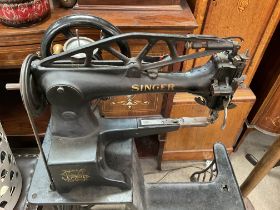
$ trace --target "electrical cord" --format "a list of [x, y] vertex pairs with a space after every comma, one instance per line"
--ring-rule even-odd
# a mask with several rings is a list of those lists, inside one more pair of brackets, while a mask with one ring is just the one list
[[[163, 170], [159, 172], [152, 172], [144, 173], [144, 177], [146, 175], [157, 174], [163, 172], [165, 172], [163, 176], [158, 180], [154, 183], [159, 183], [163, 181], [169, 174], [179, 170], [189, 168], [193, 168], [201, 170], [204, 170], [204, 168], [196, 166], [192, 166], [194, 165], [190, 166], [180, 167], [168, 170]], [[205, 171], [210, 174], [212, 174], [208, 171]]]

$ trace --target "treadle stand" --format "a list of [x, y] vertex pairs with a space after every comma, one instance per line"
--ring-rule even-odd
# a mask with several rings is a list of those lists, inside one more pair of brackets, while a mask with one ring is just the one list
[[[214, 144], [214, 154], [215, 158], [212, 167], [215, 165], [216, 169], [216, 177], [211, 181], [207, 183], [205, 178], [203, 182], [175, 183], [156, 183], [144, 184], [143, 175], [134, 144], [132, 139], [125, 140], [111, 143], [106, 150], [106, 156], [109, 166], [117, 170], [121, 170], [132, 178], [132, 188], [128, 190], [121, 190], [120, 188], [108, 186], [91, 186], [73, 189], [68, 193], [61, 194], [50, 189], [50, 184], [46, 170], [40, 157], [34, 173], [28, 197], [29, 202], [41, 206], [54, 206], [58, 209], [88, 209], [97, 204], [101, 205], [116, 204], [125, 204], [128, 209], [137, 209], [142, 210], [146, 209], [153, 210], [159, 209], [164, 210], [177, 209], [175, 210], [186, 209], [221, 209], [229, 210], [227, 209], [238, 210], [245, 209], [238, 185], [230, 162], [225, 147], [220, 143]], [[45, 154], [48, 154], [51, 145], [49, 132], [48, 131], [43, 144]], [[117, 152], [119, 159], [119, 165], [109, 165], [114, 162], [112, 158], [116, 157]], [[132, 167], [131, 171], [127, 170]]]

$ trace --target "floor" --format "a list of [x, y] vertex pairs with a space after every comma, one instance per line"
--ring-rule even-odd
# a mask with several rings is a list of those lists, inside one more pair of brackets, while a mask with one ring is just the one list
[[[232, 164], [239, 184], [241, 184], [247, 177], [250, 172], [254, 167], [244, 158], [244, 154], [249, 153], [253, 154], [257, 159], [261, 159], [261, 158], [268, 148], [276, 139], [275, 137], [271, 137], [263, 134], [257, 131], [253, 131], [249, 135], [241, 146], [238, 152], [234, 153], [231, 157]], [[249, 195], [248, 197], [252, 203], [256, 210], [280, 210], [280, 166], [272, 169], [268, 175], [263, 179]]]
[[[184, 162], [180, 161], [176, 162], [163, 162], [163, 171], [159, 172], [160, 171], [155, 170], [156, 166], [156, 162], [152, 159], [142, 159], [141, 162], [145, 176], [145, 182], [170, 182], [189, 181], [189, 177], [193, 172], [198, 171], [206, 166], [209, 162], [205, 161], [201, 162]], [[245, 158], [245, 153], [250, 153], [254, 155], [257, 159], [261, 158], [269, 146], [273, 143], [276, 138], [269, 136], [263, 134], [257, 131], [252, 131], [246, 138], [241, 146], [238, 151], [230, 156], [232, 163], [236, 176], [239, 186], [244, 181], [249, 174], [253, 167]], [[251, 193], [248, 198], [251, 202], [256, 210], [280, 210], [280, 167], [272, 169], [270, 173], [263, 179]]]

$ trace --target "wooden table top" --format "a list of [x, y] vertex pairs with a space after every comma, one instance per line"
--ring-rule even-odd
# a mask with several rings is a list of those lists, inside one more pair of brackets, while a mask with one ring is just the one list
[[54, 22], [58, 19], [64, 16], [74, 14], [87, 14], [100, 17], [110, 22], [120, 28], [123, 32], [136, 31], [143, 31], [173, 33], [190, 33], [197, 25], [193, 15], [189, 7], [186, 7], [181, 9], [171, 8], [168, 10], [132, 11], [134, 10], [103, 10], [99, 9], [95, 10], [94, 9], [88, 10], [65, 9], [59, 8], [55, 9], [51, 14], [49, 18], [42, 22], [26, 28], [14, 28], [0, 25], [0, 47], [22, 45], [33, 43], [40, 43], [44, 31]]

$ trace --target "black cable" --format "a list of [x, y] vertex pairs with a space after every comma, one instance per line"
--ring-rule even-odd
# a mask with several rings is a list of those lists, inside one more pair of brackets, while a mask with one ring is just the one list
[[[178, 170], [189, 168], [195, 168], [200, 170], [204, 170], [204, 168], [195, 166], [186, 166], [184, 167], [180, 167], [168, 170], [163, 170], [160, 172], [165, 172], [165, 174], [157, 181], [154, 183], [159, 183], [166, 177], [171, 173]], [[146, 173], [143, 175], [147, 175], [161, 173], [159, 172], [154, 172], [150, 173]], [[212, 174], [208, 171], [205, 171], [210, 174]]]

